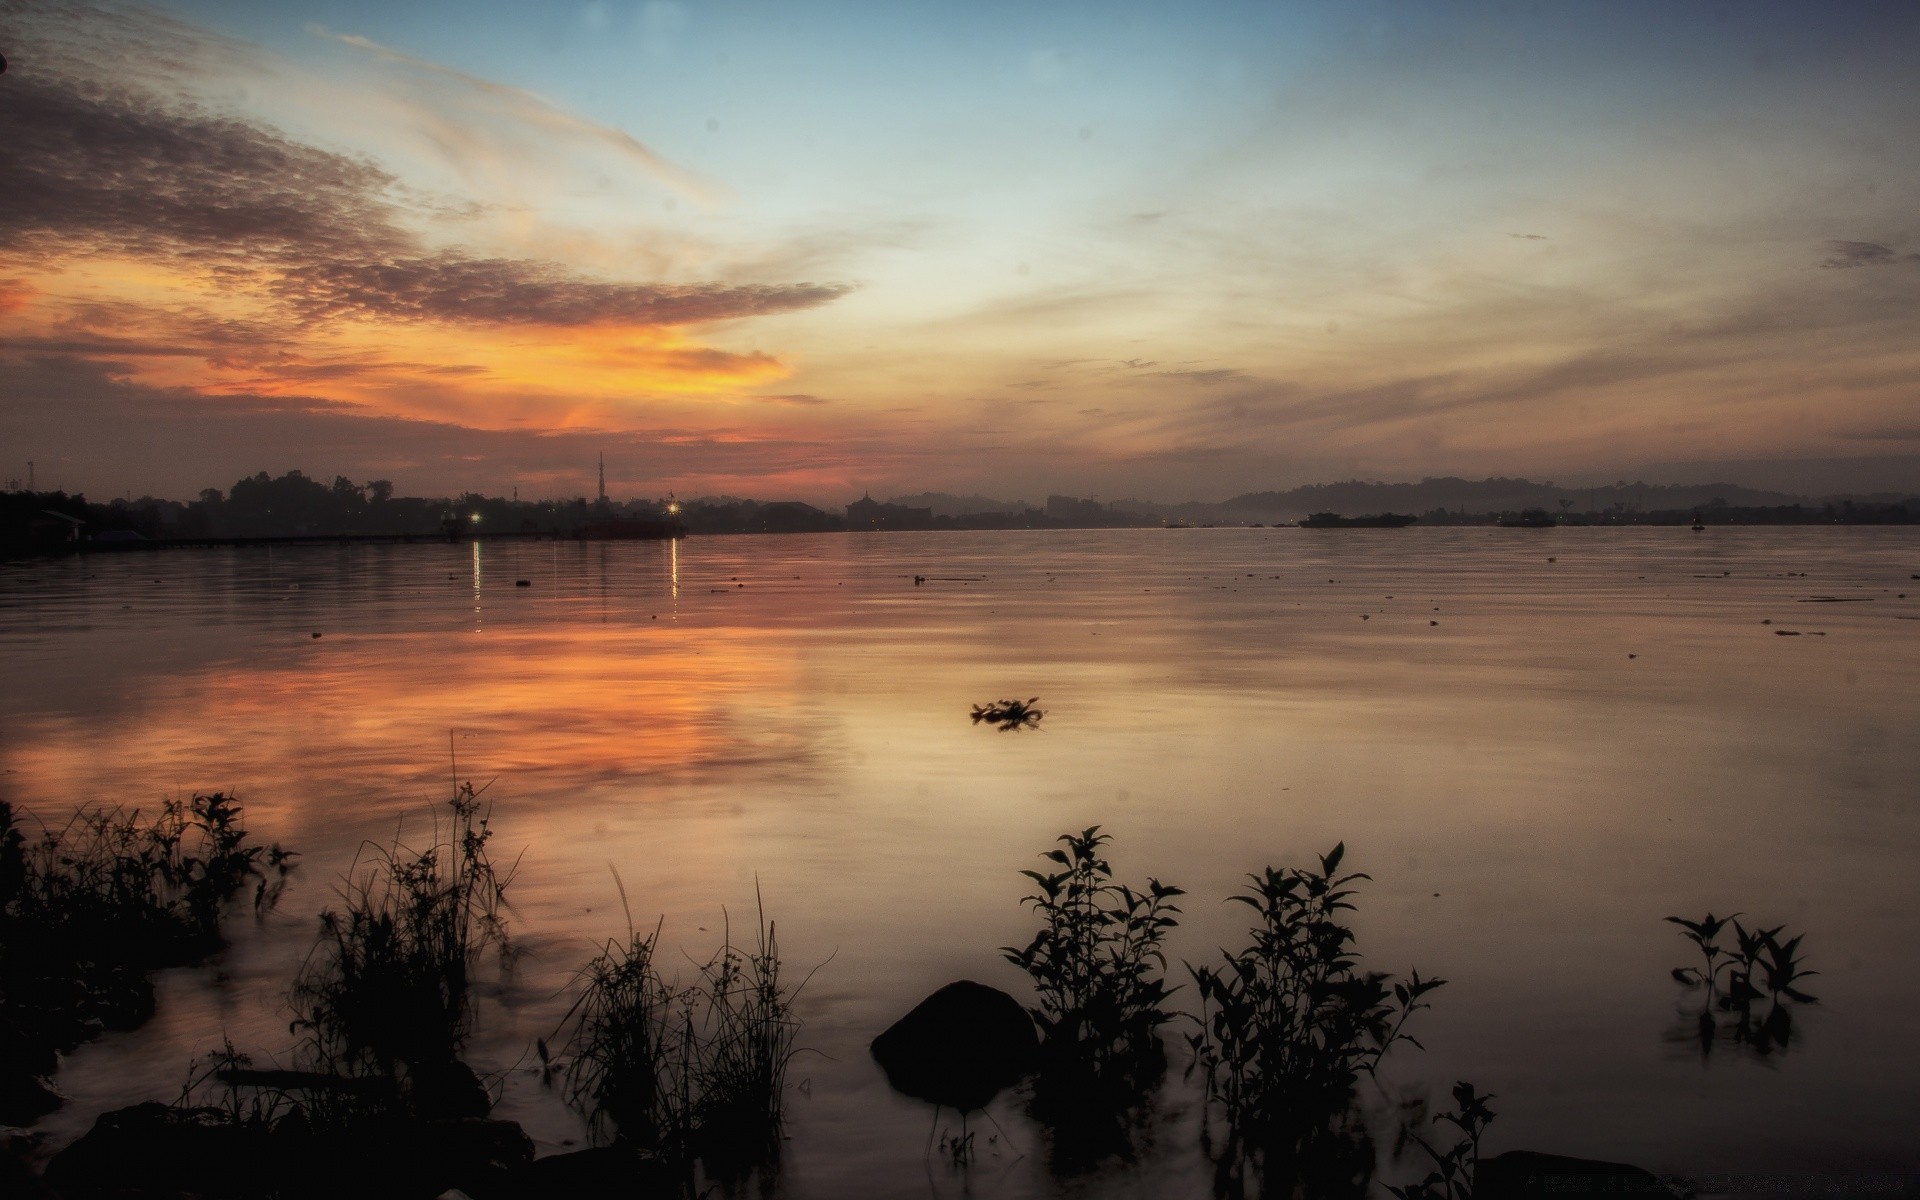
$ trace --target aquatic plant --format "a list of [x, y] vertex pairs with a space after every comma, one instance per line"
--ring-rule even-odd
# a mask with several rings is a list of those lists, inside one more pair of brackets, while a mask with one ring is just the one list
[[296, 855], [277, 846], [249, 845], [241, 805], [223, 792], [165, 800], [156, 808], [78, 810], [63, 825], [29, 828], [31, 818], [0, 801], [0, 1027], [9, 1032], [9, 1051], [0, 1073], [37, 1075], [52, 1072], [54, 1050], [67, 1050], [105, 1029], [131, 1029], [152, 1014], [153, 994], [149, 971], [198, 961], [224, 945], [220, 924], [231, 902], [252, 881], [256, 911], [277, 901]]
[[[659, 929], [646, 936], [631, 933], [624, 944], [611, 941], [581, 970], [582, 993], [561, 1021], [562, 1030], [573, 1024], [564, 1052], [570, 1058], [564, 1069], [568, 1102], [588, 1115], [597, 1132], [642, 1144], [656, 1144], [674, 1126], [665, 1093], [671, 1044], [679, 1031], [673, 1027], [676, 993], [659, 975], [654, 962]], [[545, 1038], [536, 1045], [543, 1065], [555, 1066]]]
[[486, 850], [493, 833], [472, 783], [461, 783], [448, 803], [449, 816], [444, 830], [436, 819], [433, 842], [424, 849], [410, 849], [398, 838], [388, 847], [365, 846], [338, 893], [344, 907], [321, 913], [319, 941], [298, 975], [291, 993], [296, 1028], [306, 1031], [305, 1058], [318, 1069], [351, 1075], [393, 1075], [398, 1067], [429, 1068], [453, 1061], [468, 1032], [472, 1016], [471, 977], [482, 952], [490, 946], [504, 955], [509, 945], [503, 911], [513, 870], [498, 874]]
[[971, 711], [971, 719], [974, 724], [985, 723], [995, 726], [1003, 732], [1035, 727], [1046, 713], [1036, 707], [1038, 696], [1023, 700], [1002, 700], [986, 705], [974, 705]]
[[[696, 981], [684, 989], [660, 975], [656, 955], [660, 929], [643, 936], [630, 930], [626, 943], [611, 942], [581, 971], [581, 993], [553, 1036], [563, 1049], [568, 1102], [587, 1115], [597, 1137], [650, 1151], [689, 1179], [696, 1159], [721, 1175], [762, 1162], [778, 1151], [788, 1073], [800, 1027], [792, 1003], [808, 980], [791, 989], [784, 983], [776, 928], [760, 906], [753, 947], [735, 947], [728, 920], [720, 947], [698, 968]], [[543, 1061], [551, 1060], [545, 1039], [539, 1043]]]
[[[1817, 998], [1803, 990], [1804, 981], [1819, 972], [1807, 970], [1800, 952], [1803, 933], [1782, 939], [1787, 926], [1745, 928], [1738, 919], [1741, 914], [1719, 919], [1710, 914], [1698, 921], [1672, 916], [1664, 919], [1682, 927], [1682, 935], [1699, 950], [1703, 966], [1674, 968], [1670, 974], [1680, 983], [1706, 991], [1703, 1006], [1693, 1018], [1695, 1039], [1705, 1056], [1722, 1036], [1761, 1054], [1788, 1047], [1794, 1035], [1791, 1004], [1816, 1004]], [[1729, 926], [1734, 936], [1732, 948], [1721, 946], [1720, 939]], [[1724, 1028], [1714, 1017], [1715, 1010], [1730, 1016]], [[1764, 1011], [1756, 1011], [1756, 1002], [1767, 1001]]]
[[1400, 1200], [1469, 1200], [1473, 1197], [1480, 1156], [1480, 1144], [1483, 1132], [1496, 1116], [1487, 1103], [1494, 1097], [1490, 1094], [1480, 1094], [1470, 1082], [1459, 1081], [1452, 1090], [1456, 1108], [1433, 1117], [1433, 1123], [1448, 1123], [1459, 1129], [1459, 1136], [1453, 1145], [1442, 1152], [1415, 1132], [1408, 1135], [1434, 1163], [1434, 1169], [1420, 1182], [1402, 1187], [1389, 1185], [1387, 1190]]
[[1446, 982], [1411, 972], [1405, 980], [1359, 969], [1354, 934], [1341, 915], [1354, 909], [1352, 885], [1368, 875], [1338, 873], [1345, 851], [1343, 842], [1318, 859], [1318, 869], [1266, 868], [1244, 893], [1231, 898], [1256, 910], [1252, 944], [1216, 967], [1187, 965], [1201, 1003], [1198, 1032], [1188, 1038], [1197, 1065], [1204, 1069], [1208, 1097], [1224, 1111], [1230, 1136], [1222, 1170], [1238, 1170], [1243, 1160], [1260, 1162], [1270, 1184], [1338, 1162], [1343, 1173], [1363, 1156], [1348, 1128], [1358, 1077], [1371, 1073], [1395, 1043], [1420, 1044], [1405, 1028], [1414, 1013], [1430, 1006], [1424, 998]]
[[1162, 1006], [1171, 993], [1163, 977], [1167, 962], [1161, 945], [1181, 909], [1172, 901], [1184, 891], [1149, 877], [1145, 892], [1115, 882], [1102, 848], [1112, 839], [1096, 825], [1058, 839], [1066, 848], [1047, 851], [1041, 856], [1063, 868], [1056, 872], [1022, 871], [1040, 890], [1022, 898], [1041, 919], [1041, 926], [1026, 947], [1001, 947], [1005, 960], [1025, 971], [1034, 983], [1039, 1003], [1030, 1010], [1042, 1032], [1042, 1082], [1111, 1090], [1154, 1072], [1165, 1064], [1157, 1030], [1175, 1016]]
[[194, 961], [222, 945], [218, 926], [225, 906], [250, 880], [256, 883], [254, 906], [263, 910], [277, 900], [295, 855], [277, 846], [250, 845], [238, 800], [219, 792], [166, 800], [150, 815], [137, 808], [78, 811], [59, 829], [44, 825], [38, 838], [26, 839], [10, 807], [1, 803], [0, 902], [17, 929], [35, 925], [66, 942], [111, 952], [136, 966], [154, 967]]

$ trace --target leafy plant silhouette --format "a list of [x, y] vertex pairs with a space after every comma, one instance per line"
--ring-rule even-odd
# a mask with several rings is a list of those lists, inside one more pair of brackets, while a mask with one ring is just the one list
[[1252, 944], [1215, 967], [1188, 967], [1201, 1001], [1200, 1030], [1189, 1038], [1196, 1064], [1204, 1068], [1208, 1097], [1225, 1111], [1229, 1145], [1216, 1163], [1228, 1184], [1237, 1189], [1248, 1168], [1258, 1167], [1266, 1193], [1288, 1194], [1298, 1184], [1321, 1194], [1349, 1190], [1371, 1170], [1371, 1156], [1352, 1120], [1356, 1084], [1397, 1042], [1420, 1043], [1405, 1030], [1413, 1013], [1430, 1006], [1424, 998], [1446, 982], [1411, 972], [1405, 980], [1359, 969], [1352, 931], [1342, 914], [1354, 910], [1352, 885], [1369, 876], [1338, 873], [1345, 851], [1343, 842], [1318, 859], [1318, 869], [1266, 868], [1236, 900], [1256, 910]]
[[[1787, 926], [1745, 928], [1736, 913], [1721, 919], [1710, 913], [1698, 921], [1670, 915], [1665, 920], [1681, 927], [1683, 937], [1698, 949], [1702, 965], [1675, 968], [1671, 973], [1677, 982], [1705, 992], [1701, 1009], [1691, 1017], [1692, 1037], [1705, 1058], [1722, 1038], [1762, 1056], [1789, 1048], [1795, 1034], [1791, 1005], [1818, 1003], [1817, 998], [1803, 990], [1804, 981], [1819, 972], [1805, 969], [1800, 949], [1804, 934], [1783, 938]], [[1732, 948], [1721, 946], [1721, 938], [1730, 927], [1733, 934]], [[1724, 1025], [1715, 1012], [1726, 1017]]]
[[1058, 872], [1022, 871], [1039, 890], [1023, 898], [1041, 918], [1041, 926], [1026, 947], [1001, 947], [1005, 959], [1030, 975], [1039, 999], [1031, 1011], [1042, 1032], [1042, 1084], [1109, 1092], [1129, 1088], [1164, 1067], [1164, 1052], [1155, 1031], [1174, 1017], [1162, 1006], [1171, 993], [1163, 977], [1167, 965], [1161, 942], [1181, 911], [1173, 901], [1185, 892], [1150, 877], [1144, 892], [1116, 882], [1102, 848], [1112, 839], [1096, 825], [1058, 839], [1066, 848], [1049, 850], [1041, 856], [1061, 868]]
[[1403, 1187], [1389, 1186], [1387, 1190], [1400, 1200], [1472, 1200], [1480, 1156], [1480, 1142], [1485, 1129], [1496, 1116], [1487, 1104], [1494, 1096], [1479, 1093], [1470, 1082], [1456, 1082], [1452, 1092], [1456, 1107], [1433, 1118], [1434, 1122], [1451, 1124], [1459, 1130], [1459, 1138], [1447, 1150], [1441, 1151], [1416, 1133], [1409, 1136], [1436, 1165], [1422, 1181]]

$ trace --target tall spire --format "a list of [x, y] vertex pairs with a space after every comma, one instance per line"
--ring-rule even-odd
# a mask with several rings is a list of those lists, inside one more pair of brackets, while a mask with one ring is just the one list
[[599, 454], [598, 485], [598, 500], [604, 504], [607, 499], [605, 480], [604, 453]]

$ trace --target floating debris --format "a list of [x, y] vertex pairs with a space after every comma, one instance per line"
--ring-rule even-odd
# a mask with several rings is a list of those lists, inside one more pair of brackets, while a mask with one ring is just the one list
[[996, 726], [1003, 732], [1036, 726], [1045, 713], [1036, 707], [1038, 698], [1033, 697], [1026, 700], [1001, 700], [988, 705], [976, 705], [971, 708], [972, 723], [985, 723]]

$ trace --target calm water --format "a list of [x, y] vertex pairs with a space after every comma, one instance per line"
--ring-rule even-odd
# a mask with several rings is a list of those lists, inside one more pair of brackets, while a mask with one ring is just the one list
[[[571, 972], [626, 926], [609, 867], [618, 869], [640, 923], [664, 917], [665, 943], [704, 959], [728, 911], [750, 915], [758, 879], [793, 974], [824, 963], [807, 988], [783, 1194], [1205, 1195], [1192, 1094], [1174, 1079], [1135, 1162], [1059, 1180], [1016, 1095], [993, 1106], [1004, 1135], [964, 1174], [925, 1159], [928, 1107], [890, 1093], [865, 1043], [933, 987], [966, 976], [1023, 994], [1024, 979], [995, 952], [1030, 931], [1019, 872], [1061, 831], [1104, 823], [1122, 877], [1158, 876], [1192, 892], [1173, 953], [1197, 961], [1241, 939], [1241, 907], [1220, 904], [1248, 872], [1348, 843], [1350, 865], [1373, 874], [1357, 922], [1370, 966], [1449, 977], [1417, 1031], [1429, 1050], [1396, 1049], [1382, 1101], [1465, 1077], [1499, 1096], [1487, 1145], [1613, 1158], [1698, 1176], [1920, 1171], [1915, 864], [1920, 862], [1920, 530], [1312, 530], [1274, 529], [703, 538], [675, 544], [516, 544], [177, 552], [0, 566], [0, 797], [45, 813], [217, 789], [239, 792], [255, 834], [306, 853], [282, 907], [209, 968], [167, 974], [153, 1024], [82, 1048], [59, 1079], [73, 1103], [45, 1123], [57, 1140], [77, 1135], [101, 1108], [177, 1092], [191, 1059], [225, 1034], [266, 1056], [288, 1049], [283, 990], [360, 842], [424, 830], [456, 770], [491, 787], [498, 849], [524, 855], [511, 895], [523, 960], [487, 999], [472, 1057], [503, 1080], [502, 1110], [555, 1149], [581, 1130], [528, 1070], [532, 1038], [552, 1032]], [[1764, 1061], [1723, 1047], [1708, 1062], [1675, 1038], [1684, 1000], [1667, 971], [1691, 960], [1665, 916], [1713, 909], [1804, 929], [1821, 1005], [1800, 1012], [1798, 1043]], [[1004, 734], [968, 723], [971, 703], [1038, 695], [1047, 714], [1040, 731]], [[1421, 1171], [1392, 1161], [1389, 1132], [1378, 1177], [1404, 1183]]]

